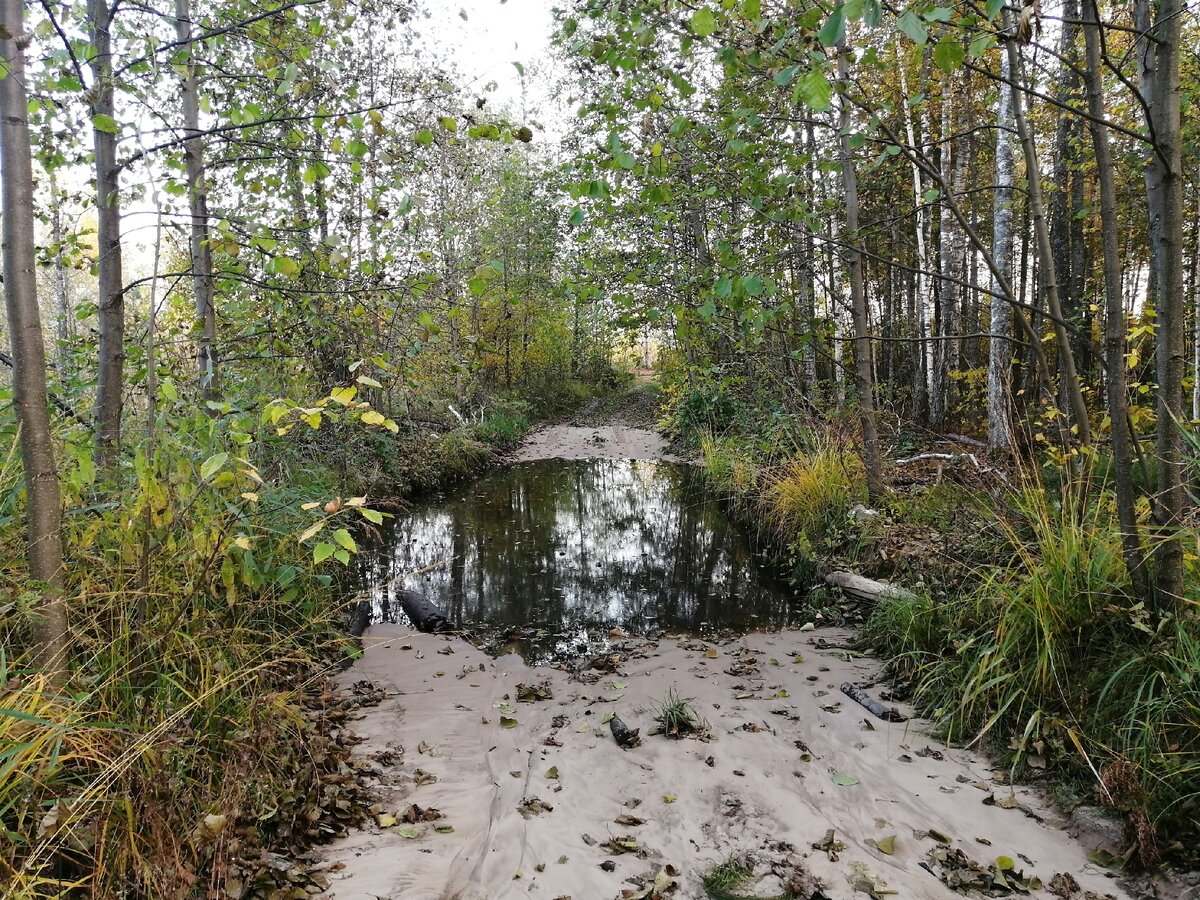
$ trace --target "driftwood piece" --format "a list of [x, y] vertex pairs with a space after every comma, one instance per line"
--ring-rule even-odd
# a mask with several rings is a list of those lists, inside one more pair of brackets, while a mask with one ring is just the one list
[[908, 719], [894, 707], [887, 707], [861, 689], [849, 682], [841, 683], [840, 690], [865, 708], [877, 717], [887, 722], [903, 722]]
[[425, 632], [438, 633], [453, 631], [453, 626], [443, 611], [435, 604], [423, 595], [411, 590], [398, 590], [397, 597], [405, 613], [418, 629]]
[[371, 616], [371, 602], [367, 600], [361, 600], [352, 605], [348, 625], [348, 633], [354, 637], [361, 637], [370, 624]]
[[848, 595], [857, 599], [871, 601], [886, 599], [915, 599], [915, 594], [903, 588], [847, 572], [833, 572], [826, 576], [825, 580], [828, 585], [839, 588]]
[[628, 749], [636, 746], [640, 744], [639, 729], [630, 729], [615, 713], [609, 721], [610, 728], [614, 738], [619, 746], [623, 749]]

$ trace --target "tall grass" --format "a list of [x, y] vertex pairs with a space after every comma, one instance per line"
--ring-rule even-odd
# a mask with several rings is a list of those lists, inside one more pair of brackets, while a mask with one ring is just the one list
[[1153, 833], [1179, 829], [1200, 834], [1200, 625], [1192, 612], [1156, 622], [1132, 591], [1110, 502], [1077, 484], [1058, 494], [1028, 483], [1013, 495], [1011, 508], [1001, 521], [1012, 556], [955, 598], [939, 604], [925, 598], [890, 598], [882, 602], [867, 625], [865, 639], [894, 657], [893, 668], [915, 681], [917, 702], [935, 717], [950, 740], [1016, 748], [1019, 757], [1040, 750], [1052, 763], [1091, 779], [1098, 797], [1133, 814], [1141, 839], [1143, 857], [1153, 857]]
[[758, 505], [769, 525], [780, 535], [791, 541], [798, 535], [803, 536], [809, 545], [818, 545], [844, 532], [850, 507], [855, 501], [866, 499], [865, 474], [858, 456], [850, 448], [839, 446], [831, 441], [821, 441], [807, 453], [795, 456], [767, 473]]

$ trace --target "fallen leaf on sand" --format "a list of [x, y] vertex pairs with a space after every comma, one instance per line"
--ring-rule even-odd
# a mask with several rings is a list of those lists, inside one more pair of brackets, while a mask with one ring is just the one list
[[384, 828], [394, 827], [399, 823], [395, 816], [386, 813], [378, 815], [377, 820], [379, 827]]
[[396, 830], [396, 834], [407, 839], [414, 839], [421, 836], [421, 829], [411, 825], [401, 827]]
[[718, 658], [719, 654], [715, 648], [709, 647], [705, 653], [705, 657], [714, 659]]
[[839, 773], [835, 773], [832, 777], [833, 782], [840, 786], [854, 786], [860, 783], [856, 777]]
[[547, 770], [544, 777], [550, 780], [557, 780], [559, 777], [559, 771], [556, 766], [552, 766], [551, 768]]
[[554, 807], [536, 797], [525, 799], [518, 807], [518, 811], [523, 817], [527, 819], [545, 812], [551, 812]]
[[677, 798], [676, 795], [669, 793], [662, 795], [663, 803], [670, 804], [676, 802]]
[[835, 829], [828, 829], [825, 833], [821, 840], [812, 843], [812, 848], [826, 853], [831, 861], [837, 861], [841, 851], [845, 850], [846, 846], [842, 841], [835, 838]]
[[1013, 809], [1019, 807], [1019, 802], [1016, 797], [1010, 794], [997, 796], [993, 794], [990, 794], [982, 800], [984, 805], [992, 805], [1007, 809]]
[[509, 729], [517, 727], [519, 723], [517, 719], [505, 716], [501, 716], [500, 723], [501, 727], [504, 728]]
[[878, 840], [868, 838], [865, 843], [870, 846], [874, 847], [882, 853], [889, 855], [893, 855], [895, 851], [895, 847], [896, 835], [889, 835]]
[[600, 846], [615, 855], [619, 855], [638, 851], [640, 847], [638, 840], [631, 835], [623, 835], [612, 838]]
[[410, 824], [415, 824], [424, 821], [433, 821], [443, 818], [442, 813], [435, 808], [422, 808], [415, 804], [411, 804], [401, 815], [402, 820]]
[[641, 818], [627, 814], [621, 814], [614, 820], [616, 824], [634, 827], [639, 826], [645, 823], [645, 820]]

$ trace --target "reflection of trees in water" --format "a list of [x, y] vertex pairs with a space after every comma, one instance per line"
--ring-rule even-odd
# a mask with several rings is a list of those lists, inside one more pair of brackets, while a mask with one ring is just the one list
[[[651, 462], [598, 461], [549, 461], [512, 467], [484, 478], [455, 496], [431, 503], [396, 522], [388, 546], [363, 562], [362, 579], [375, 587], [377, 615], [396, 617], [390, 583], [424, 592], [457, 622], [485, 621], [500, 624], [532, 624], [551, 629], [588, 624], [697, 629], [704, 623], [729, 627], [783, 623], [787, 608], [786, 597], [772, 577], [757, 566], [746, 537], [729, 522], [719, 504], [706, 497], [697, 474], [686, 468]], [[424, 575], [403, 577], [431, 566]]]

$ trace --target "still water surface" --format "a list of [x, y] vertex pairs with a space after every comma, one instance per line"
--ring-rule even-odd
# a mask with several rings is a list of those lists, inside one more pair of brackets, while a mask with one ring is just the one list
[[781, 627], [787, 623], [794, 592], [758, 557], [745, 531], [729, 519], [721, 503], [706, 491], [700, 473], [692, 467], [653, 461], [547, 460], [516, 465], [498, 471], [398, 517], [380, 550], [363, 557], [362, 577], [371, 591], [374, 621], [408, 622], [394, 595], [399, 587], [421, 592], [443, 609], [454, 625], [494, 637], [500, 643], [520, 637], [514, 647], [535, 662], [591, 645], [615, 626], [636, 634]]

